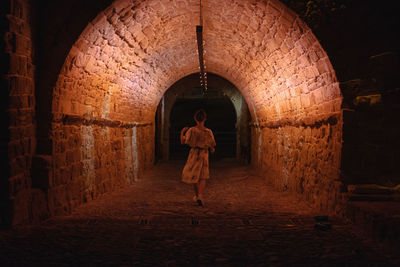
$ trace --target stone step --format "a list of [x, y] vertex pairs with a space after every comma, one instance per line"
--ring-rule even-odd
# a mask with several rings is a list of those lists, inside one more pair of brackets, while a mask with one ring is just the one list
[[400, 202], [400, 194], [386, 194], [388, 195], [382, 194], [350, 194], [349, 196], [349, 200], [352, 201], [391, 201]]
[[390, 187], [373, 184], [361, 184], [357, 185], [348, 185], [347, 188], [348, 192], [349, 192], [353, 194], [371, 194], [375, 195], [380, 194], [399, 194], [400, 196], [400, 185], [398, 185], [394, 187]]
[[351, 201], [349, 204], [348, 217], [355, 225], [374, 240], [390, 247], [400, 247], [400, 203], [395, 201]]

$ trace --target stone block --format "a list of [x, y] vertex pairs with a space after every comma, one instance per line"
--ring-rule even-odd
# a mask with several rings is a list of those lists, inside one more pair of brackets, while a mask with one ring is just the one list
[[9, 91], [10, 96], [27, 95], [33, 95], [34, 89], [34, 85], [32, 80], [31, 79], [19, 76], [10, 75], [6, 77], [7, 86]]
[[62, 153], [58, 154], [55, 154], [54, 157], [55, 168], [59, 169], [60, 168], [66, 166], [66, 153]]
[[10, 173], [11, 177], [9, 180], [9, 190], [10, 196], [15, 196], [20, 192], [26, 189], [27, 189], [27, 179], [23, 172], [23, 169], [18, 170], [20, 171], [14, 171]]
[[8, 155], [9, 159], [13, 159], [19, 156], [21, 156], [25, 154], [25, 150], [23, 146], [22, 146], [20, 141], [13, 141], [8, 144]]
[[48, 209], [47, 199], [46, 194], [43, 190], [39, 189], [32, 189], [31, 191], [30, 210], [29, 216], [30, 215], [29, 221], [35, 223], [41, 222], [46, 219], [50, 216], [50, 213]]
[[[196, 70], [198, 61], [189, 55], [195, 46], [189, 44], [190, 35], [185, 27], [180, 27], [192, 15], [178, 17], [182, 10], [173, 10], [167, 5], [154, 1], [146, 9], [139, 5], [133, 8], [124, 1], [116, 1], [106, 12], [95, 19], [82, 34], [71, 54], [76, 56], [71, 68], [64, 68], [60, 77], [67, 77], [68, 82], [61, 82], [54, 103], [59, 102], [59, 111], [84, 117], [77, 131], [73, 132], [65, 125], [58, 125], [64, 133], [54, 134], [54, 139], [67, 145], [58, 148], [57, 153], [65, 154], [65, 158], [57, 156], [55, 166], [63, 166], [78, 180], [86, 179], [87, 184], [80, 189], [67, 189], [67, 203], [57, 205], [62, 209], [72, 203], [71, 198], [88, 199], [112, 189], [114, 185], [121, 182], [129, 165], [126, 161], [126, 144], [121, 142], [128, 133], [119, 126], [121, 122], [134, 123], [138, 121], [153, 120], [153, 111], [159, 98], [168, 86], [185, 74]], [[222, 1], [218, 5], [224, 6], [213, 26], [207, 34], [218, 36], [218, 40], [210, 44], [213, 48], [210, 55], [209, 69], [229, 78], [243, 90], [249, 105], [256, 108], [252, 111], [260, 121], [280, 119], [285, 125], [278, 128], [283, 134], [274, 129], [267, 130], [260, 150], [265, 166], [271, 166], [267, 159], [273, 160], [280, 166], [286, 166], [291, 180], [298, 172], [287, 161], [294, 158], [309, 166], [317, 156], [310, 152], [311, 159], [300, 156], [294, 149], [299, 136], [303, 136], [307, 130], [303, 129], [294, 131], [286, 125], [299, 125], [304, 117], [315, 116], [315, 108], [304, 110], [319, 102], [317, 92], [306, 95], [311, 90], [322, 87], [321, 81], [315, 81], [318, 74], [311, 64], [322, 55], [314, 51], [315, 39], [312, 34], [305, 34], [309, 29], [297, 17], [276, 1], [258, 1], [256, 10], [237, 5], [233, 8]], [[149, 127], [137, 130], [138, 152], [141, 170], [151, 162], [153, 156], [152, 139], [154, 134]], [[279, 149], [279, 154], [268, 152], [278, 150], [274, 144], [280, 136], [290, 136]], [[111, 128], [106, 125], [99, 126], [99, 118], [113, 121]], [[121, 175], [116, 181], [103, 182], [116, 174]], [[237, 22], [240, 15], [244, 20], [236, 26], [226, 26]], [[259, 48], [254, 49], [252, 39], [258, 39]], [[164, 31], [157, 31], [153, 24], [159, 24]], [[83, 191], [91, 185], [98, 191]], [[257, 37], [251, 34], [256, 28], [260, 31]], [[292, 25], [296, 26], [292, 32], [285, 32]], [[322, 81], [329, 85], [329, 77], [324, 77]], [[152, 16], [149, 12], [157, 12], [157, 20]], [[266, 17], [259, 11], [267, 8]], [[260, 93], [259, 89], [268, 90], [268, 94]], [[92, 181], [94, 170], [99, 176]], [[146, 55], [150, 51], [156, 51], [154, 56]], [[101, 128], [107, 129], [108, 133], [103, 135]], [[309, 142], [324, 143], [320, 139]], [[318, 148], [309, 148], [314, 153]], [[269, 83], [261, 86], [265, 79]], [[182, 7], [188, 5], [182, 1]], [[239, 27], [243, 32], [235, 31]], [[77, 165], [83, 159], [83, 165]], [[293, 50], [295, 42], [297, 49]]]
[[52, 165], [52, 157], [48, 155], [36, 155], [32, 157], [32, 168], [31, 172], [32, 178], [32, 186], [35, 188], [40, 188], [44, 190], [49, 189], [52, 185], [53, 178]]
[[23, 126], [27, 126], [32, 125], [33, 121], [34, 113], [33, 115], [33, 110], [29, 109], [10, 109], [8, 112], [11, 124], [9, 125], [12, 126], [19, 127]]
[[8, 54], [7, 58], [6, 56], [6, 61], [8, 58], [9, 68], [9, 74], [14, 75], [27, 76], [28, 74], [27, 63], [28, 65], [28, 58], [25, 56], [18, 55], [14, 54]]
[[29, 96], [10, 96], [9, 99], [9, 107], [12, 109], [16, 109], [29, 108], [31, 107], [30, 103], [30, 99]]

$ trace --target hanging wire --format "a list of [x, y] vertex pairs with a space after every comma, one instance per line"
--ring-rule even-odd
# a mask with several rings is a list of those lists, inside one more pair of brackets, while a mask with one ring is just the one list
[[200, 26], [203, 26], [203, 21], [202, 6], [202, 0], [200, 0]]
[[196, 33], [197, 37], [198, 51], [197, 53], [199, 57], [199, 64], [200, 84], [204, 89], [204, 94], [206, 90], [207, 92], [207, 78], [205, 69], [206, 69], [205, 65], [204, 52], [204, 47], [205, 43], [203, 39], [203, 19], [202, 4], [202, 0], [200, 0], [200, 6], [199, 4], [200, 11], [200, 15], [199, 19], [200, 25], [196, 26]]

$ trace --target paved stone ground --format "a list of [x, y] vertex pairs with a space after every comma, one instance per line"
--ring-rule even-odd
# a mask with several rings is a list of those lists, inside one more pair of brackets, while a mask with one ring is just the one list
[[199, 207], [192, 200], [192, 188], [180, 182], [180, 172], [183, 162], [158, 165], [130, 188], [106, 194], [97, 200], [81, 206], [72, 215], [55, 217], [40, 225], [27, 227], [19, 227], [13, 230], [0, 232], [0, 266], [76, 266], [80, 265], [95, 266], [113, 265], [122, 266], [319, 266], [399, 266], [400, 262], [394, 255], [355, 234], [352, 226], [334, 218], [328, 219], [333, 228], [326, 230], [315, 229], [315, 211], [289, 194], [275, 191], [262, 179], [252, 174], [249, 168], [228, 162], [215, 163], [211, 172], [212, 178], [209, 183], [206, 196], [206, 208]]

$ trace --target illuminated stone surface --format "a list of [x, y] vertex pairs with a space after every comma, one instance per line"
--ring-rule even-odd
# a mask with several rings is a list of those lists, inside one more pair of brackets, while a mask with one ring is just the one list
[[[131, 184], [154, 160], [154, 120], [156, 107], [165, 91], [178, 80], [198, 70], [198, 59], [196, 54], [195, 29], [199, 18], [198, 0], [178, 1], [157, 0], [141, 1], [118, 0], [113, 3], [89, 23], [70, 50], [51, 93], [51, 111], [37, 118], [38, 132], [44, 131], [48, 150], [45, 154], [33, 155], [37, 140], [39, 149], [43, 143], [43, 135], [38, 141], [33, 131], [35, 121], [32, 55], [29, 49], [30, 39], [29, 0], [12, 1], [9, 36], [17, 38], [10, 52], [10, 87], [15, 86], [15, 91], [28, 90], [17, 94], [9, 113], [18, 136], [10, 142], [10, 163], [12, 172], [9, 180], [13, 211], [13, 223], [37, 221], [47, 216], [71, 211], [75, 207], [108, 191]], [[204, 5], [204, 33], [207, 71], [220, 75], [234, 84], [246, 99], [252, 118], [252, 165], [282, 190], [288, 189], [305, 194], [316, 206], [339, 212], [336, 206], [342, 202], [338, 183], [342, 128], [341, 95], [334, 71], [326, 54], [310, 30], [294, 13], [277, 1], [223, 1], [209, 0]], [[49, 130], [42, 129], [40, 120], [49, 120]]]
[[35, 227], [20, 227], [12, 231], [0, 232], [0, 260], [3, 265], [78, 265], [157, 266], [171, 265], [242, 266], [247, 265], [267, 266], [398, 266], [400, 259], [398, 254], [382, 251], [382, 247], [358, 237], [354, 232], [352, 226], [343, 222], [336, 218], [329, 217], [332, 229], [325, 231], [315, 229], [314, 215], [322, 215], [288, 192], [278, 193], [261, 177], [254, 175], [249, 167], [244, 167], [232, 162], [221, 162], [212, 166], [211, 179], [205, 195], [206, 207], [202, 208], [192, 202], [192, 187], [180, 182], [180, 174], [183, 164], [161, 165], [145, 175], [131, 187], [123, 189], [119, 192], [107, 193], [101, 198], [76, 209], [71, 215], [56, 217]]
[[[252, 157], [254, 166], [262, 170], [273, 171], [277, 184], [299, 191], [305, 191], [313, 201], [330, 208], [335, 205], [337, 189], [332, 181], [338, 178], [341, 142], [341, 130], [340, 93], [334, 72], [325, 53], [307, 27], [296, 15], [276, 1], [266, 3], [241, 1], [209, 1], [204, 5], [205, 22], [206, 58], [208, 70], [226, 78], [236, 85], [248, 102], [254, 124]], [[147, 1], [134, 4], [128, 1], [119, 1], [102, 13], [88, 26], [70, 51], [58, 80], [53, 97], [53, 111], [55, 118], [68, 114], [90, 118], [102, 118], [113, 121], [148, 123], [153, 123], [155, 109], [162, 95], [175, 81], [197, 70], [198, 64], [194, 29], [198, 18], [198, 1], [182, 1], [174, 3], [163, 1]], [[57, 136], [77, 137], [82, 139], [81, 148], [76, 146], [70, 147], [68, 152], [55, 153], [54, 163], [67, 168], [67, 173], [72, 168], [64, 162], [66, 153], [89, 153], [84, 160], [84, 169], [81, 177], [75, 183], [81, 183], [86, 178], [85, 195], [106, 191], [116, 183], [112, 177], [127, 177], [121, 180], [132, 180], [130, 173], [122, 173], [131, 163], [123, 160], [123, 147], [130, 155], [135, 148], [128, 146], [114, 147], [119, 160], [117, 165], [112, 162], [116, 155], [111, 153], [107, 147], [131, 136], [130, 130], [115, 129], [115, 133], [89, 127], [71, 128], [55, 123], [53, 129], [55, 151], [66, 142]], [[139, 150], [140, 167], [149, 164], [152, 159], [140, 160], [152, 150], [151, 140], [138, 139], [138, 143], [149, 142], [149, 150]], [[142, 129], [150, 139], [153, 131], [150, 126]], [[55, 173], [56, 180], [63, 180], [62, 174]], [[78, 155], [74, 164], [80, 165], [82, 160]], [[89, 180], [95, 173], [99, 182]], [[328, 119], [333, 116], [335, 125], [330, 125]], [[89, 154], [94, 153], [105, 155], [100, 158]], [[107, 174], [102, 168], [110, 171], [110, 167], [116, 169]], [[329, 197], [326, 192], [333, 192]]]

